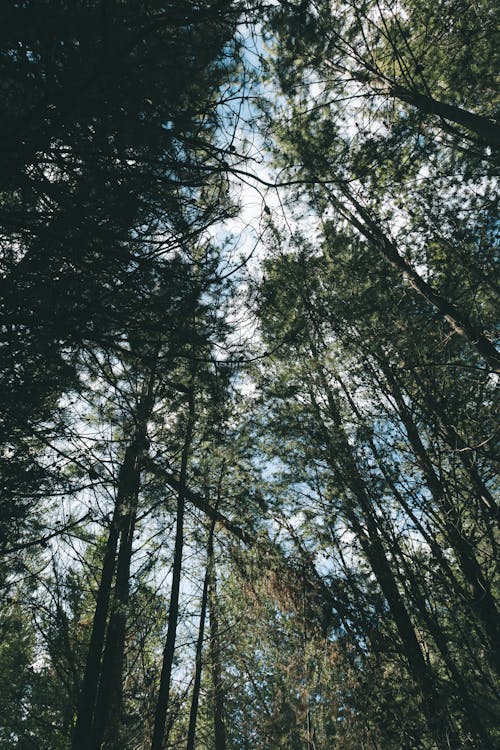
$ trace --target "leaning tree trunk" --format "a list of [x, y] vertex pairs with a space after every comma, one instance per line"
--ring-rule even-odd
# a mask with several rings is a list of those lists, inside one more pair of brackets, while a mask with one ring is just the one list
[[[436, 618], [427, 609], [425, 595], [420, 593], [418, 581], [412, 580], [406, 558], [400, 548], [396, 538], [390, 540], [390, 544], [400, 552], [400, 559], [407, 572], [407, 576], [414, 600], [426, 621], [429, 629], [457, 686], [457, 696], [462, 702], [465, 710], [464, 721], [469, 723], [474, 734], [481, 738], [488, 747], [489, 738], [480, 734], [483, 730], [471, 697], [468, 692], [465, 682], [451, 658], [445, 635], [440, 628]], [[385, 464], [373, 439], [369, 437], [368, 441], [373, 455], [396, 501], [414, 523], [415, 527], [425, 540], [439, 563], [440, 567], [444, 574], [442, 581], [449, 592], [457, 593], [460, 598], [467, 594], [459, 584], [450, 568], [442, 549], [438, 542], [416, 516], [394, 482], [390, 472]], [[363, 418], [347, 387], [336, 373], [337, 379], [347, 399], [352, 410], [361, 425]], [[482, 638], [483, 633], [479, 630]]]
[[421, 586], [421, 582], [416, 576], [407, 559], [407, 553], [402, 550], [396, 535], [390, 538], [388, 533], [384, 532], [392, 553], [396, 555], [403, 568], [404, 576], [398, 570], [398, 578], [413, 600], [423, 621], [439, 651], [452, 680], [455, 695], [462, 707], [462, 723], [466, 732], [471, 735], [464, 747], [480, 747], [486, 750], [494, 750], [492, 740], [482, 722], [468, 687], [449, 649], [447, 639], [438, 621], [437, 616], [433, 613], [428, 605], [430, 600], [429, 593]]
[[336, 186], [355, 210], [357, 215], [347, 206], [324, 184], [324, 180], [318, 179], [318, 183], [324, 186], [333, 204], [346, 219], [369, 241], [374, 250], [384, 258], [387, 262], [407, 279], [412, 288], [446, 319], [452, 330], [471, 346], [484, 361], [492, 372], [500, 372], [500, 354], [493, 343], [479, 326], [472, 321], [464, 310], [459, 309], [455, 304], [443, 296], [434, 288], [432, 284], [424, 280], [411, 264], [399, 252], [395, 244], [383, 231], [377, 222], [366, 208], [361, 205], [347, 185], [341, 183]]
[[478, 504], [487, 523], [494, 521], [500, 531], [500, 509], [479, 472], [472, 458], [473, 450], [467, 444], [454, 425], [450, 424], [434, 395], [430, 393], [416, 371], [411, 374], [419, 389], [424, 407], [427, 413], [433, 414], [438, 423], [445, 441], [456, 454], [469, 477], [472, 486], [478, 499]]
[[345, 515], [360, 544], [364, 554], [387, 602], [403, 648], [403, 655], [420, 694], [423, 711], [432, 734], [439, 750], [459, 750], [460, 744], [453, 727], [446, 716], [446, 708], [442, 703], [441, 696], [437, 693], [432, 674], [426, 663], [412, 622], [403, 599], [399, 590], [382, 542], [370, 499], [359, 471], [346, 435], [342, 426], [341, 416], [325, 376], [318, 363], [318, 371], [328, 404], [331, 419], [337, 427], [338, 444], [333, 445], [329, 429], [322, 423], [321, 410], [312, 392], [311, 395], [313, 406], [327, 446], [328, 460], [334, 474], [342, 486], [354, 496], [366, 527], [365, 529], [357, 516], [355, 508], [348, 499], [345, 505]]
[[456, 555], [458, 564], [470, 591], [471, 596], [470, 600], [471, 608], [484, 629], [489, 645], [488, 652], [491, 665], [500, 676], [500, 615], [493, 595], [469, 542], [462, 535], [459, 513], [451, 502], [435, 471], [430, 458], [423, 444], [411, 413], [405, 402], [397, 381], [388, 363], [381, 361], [381, 366], [394, 398], [412, 450], [419, 465], [422, 470], [433, 499], [443, 513], [444, 525], [449, 542]]
[[[311, 337], [309, 344], [314, 370], [311, 374], [309, 391], [314, 414], [325, 443], [328, 463], [341, 486], [355, 498], [356, 506], [348, 496], [344, 508], [346, 518], [359, 541], [360, 545], [387, 602], [403, 648], [403, 655], [420, 694], [423, 712], [439, 750], [459, 750], [460, 742], [453, 726], [447, 715], [446, 706], [436, 688], [434, 677], [424, 658], [414, 627], [385, 551], [369, 492], [359, 471], [357, 462], [344, 427], [337, 399], [331, 388], [321, 362], [316, 345]], [[326, 401], [329, 420], [336, 427], [328, 428], [323, 421], [322, 408], [318, 403], [313, 387], [314, 375], [318, 377]], [[314, 312], [305, 296], [304, 301], [311, 323], [315, 326]], [[336, 442], [332, 440], [331, 428], [335, 430]], [[362, 521], [358, 516], [359, 509]]]
[[366, 71], [352, 68], [347, 69], [332, 62], [325, 60], [326, 66], [331, 69], [349, 73], [353, 80], [371, 87], [375, 94], [387, 96], [404, 102], [414, 107], [426, 115], [434, 115], [447, 123], [453, 123], [462, 127], [474, 134], [485, 144], [496, 150], [500, 147], [500, 126], [497, 120], [470, 111], [459, 106], [436, 99], [429, 93], [422, 93], [401, 84], [383, 74], [376, 66], [365, 60]]
[[395, 83], [389, 87], [388, 94], [415, 107], [425, 114], [436, 115], [442, 119], [459, 125], [476, 134], [483, 142], [496, 150], [500, 147], [500, 127], [498, 123], [490, 119], [459, 107], [436, 99], [428, 95], [422, 94]]

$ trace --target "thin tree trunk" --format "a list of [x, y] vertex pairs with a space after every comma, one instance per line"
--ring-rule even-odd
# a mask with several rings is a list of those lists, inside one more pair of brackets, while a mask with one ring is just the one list
[[[348, 500], [345, 504], [346, 517], [357, 537], [387, 602], [403, 646], [403, 653], [412, 676], [419, 689], [422, 701], [422, 708], [430, 729], [440, 750], [459, 750], [460, 744], [450, 723], [446, 717], [446, 710], [435, 688], [433, 677], [425, 661], [415, 631], [386, 555], [380, 536], [372, 505], [359, 472], [346, 435], [342, 426], [340, 414], [326, 379], [318, 362], [318, 371], [327, 399], [331, 418], [337, 426], [337, 433], [340, 443], [333, 446], [329, 431], [323, 424], [321, 417], [321, 410], [313, 394], [311, 396], [318, 420], [322, 426], [329, 456], [329, 464], [342, 485], [353, 493], [366, 525], [366, 532], [357, 516], [356, 511]], [[339, 463], [343, 463], [343, 470], [339, 469]]]
[[311, 707], [311, 700], [309, 688], [309, 678], [307, 660], [308, 631], [307, 626], [306, 601], [307, 590], [306, 567], [304, 564], [302, 568], [302, 664], [304, 688], [303, 697], [305, 708], [305, 733], [307, 744], [307, 750], [316, 750], [314, 737], [315, 733], [313, 725]]
[[421, 296], [445, 318], [453, 330], [472, 346], [493, 372], [500, 372], [500, 355], [493, 343], [484, 333], [481, 329], [470, 320], [464, 311], [459, 310], [455, 305], [437, 292], [432, 285], [424, 280], [404, 257], [400, 255], [396, 246], [384, 233], [370, 214], [359, 202], [346, 185], [338, 184], [337, 187], [357, 211], [359, 218], [349, 209], [328, 189], [328, 193], [334, 204], [345, 217], [373, 246], [395, 269], [406, 277], [415, 291]]
[[140, 448], [135, 440], [127, 447], [119, 475], [117, 496], [104, 556], [90, 639], [78, 705], [75, 729], [72, 740], [72, 750], [89, 750], [92, 727], [99, 683], [101, 675], [101, 659], [104, 645], [113, 577], [114, 576], [122, 510], [128, 500], [130, 488], [134, 486]]
[[[445, 572], [450, 583], [450, 587], [446, 578], [442, 579], [448, 591], [458, 595], [461, 600], [469, 594], [468, 589], [462, 587], [453, 572], [436, 538], [422, 524], [398, 489], [393, 480], [391, 474], [387, 469], [372, 438], [368, 439], [373, 454], [395, 498], [411, 519], [416, 528], [425, 540], [435, 555], [440, 565], [441, 570]], [[342, 379], [335, 373], [336, 378], [342, 389], [359, 423], [363, 423], [363, 418]], [[372, 371], [373, 376], [385, 393], [389, 393], [394, 396], [391, 390], [387, 391], [384, 387], [379, 372]], [[481, 626], [473, 616], [471, 624], [482, 639], [484, 635]], [[481, 672], [483, 666], [474, 658], [476, 668]], [[378, 360], [380, 365], [380, 358], [387, 364], [381, 353]], [[387, 379], [384, 383], [387, 387]], [[463, 633], [464, 639], [467, 634]], [[376, 346], [374, 342], [372, 348]]]
[[196, 648], [195, 671], [195, 675], [190, 712], [186, 750], [194, 750], [195, 746], [196, 724], [197, 720], [202, 670], [202, 656], [206, 616], [208, 600], [208, 593], [210, 574], [210, 570], [213, 565], [213, 538], [215, 523], [212, 519], [209, 532], [207, 547], [207, 561], [201, 602], [199, 630]]
[[[369, 85], [375, 93], [389, 96], [409, 104], [425, 114], [436, 115], [442, 119], [459, 125], [476, 134], [486, 145], [490, 145], [495, 151], [500, 145], [500, 126], [494, 119], [484, 116], [434, 98], [429, 94], [424, 94], [410, 89], [386, 77], [373, 65], [364, 60], [367, 72], [361, 70], [340, 68], [342, 72], [346, 72], [355, 80], [360, 83]], [[335, 64], [325, 60], [327, 67], [335, 69]]]
[[[330, 431], [323, 423], [321, 408], [317, 402], [314, 392], [310, 387], [311, 400], [325, 439], [329, 463], [340, 484], [355, 496], [366, 528], [366, 532], [359, 519], [355, 508], [347, 498], [344, 506], [346, 517], [358, 539], [388, 604], [401, 641], [408, 666], [421, 695], [423, 711], [431, 731], [440, 750], [459, 750], [460, 743], [452, 724], [448, 719], [446, 707], [436, 689], [433, 676], [424, 659], [417, 636], [386, 555], [368, 491], [358, 469], [357, 463], [342, 422], [342, 417], [334, 394], [331, 389], [321, 363], [314, 340], [309, 341], [315, 372], [318, 376], [327, 401], [329, 416], [336, 428], [337, 442], [333, 444]], [[315, 320], [309, 302], [305, 299], [306, 308], [314, 326]]]
[[122, 520], [122, 526], [113, 603], [106, 636], [99, 689], [97, 698], [93, 730], [93, 747], [100, 748], [105, 735], [109, 746], [119, 750], [121, 744], [120, 733], [122, 714], [122, 682], [128, 600], [133, 537], [137, 512], [137, 503], [139, 488], [139, 475], [137, 475], [137, 484], [134, 498], [136, 502], [133, 506], [130, 504]]
[[159, 689], [155, 713], [155, 718], [151, 750], [162, 750], [164, 738], [170, 692], [171, 675], [175, 649], [175, 645], [179, 611], [179, 597], [182, 563], [183, 542], [187, 471], [189, 455], [192, 441], [194, 426], [194, 395], [192, 387], [189, 394], [189, 410], [184, 443], [182, 452], [180, 478], [177, 505], [176, 531], [171, 593], [169, 607], [167, 633], [163, 655]]
[[[200, 510], [205, 513], [210, 519], [214, 520], [246, 545], [253, 546], [256, 537], [235, 524], [218, 510], [216, 506], [211, 506], [202, 494], [185, 487], [184, 491], [187, 500]], [[172, 474], [164, 471], [163, 476], [166, 483], [173, 489], [179, 492], [181, 487], [181, 482]]]
[[449, 424], [436, 400], [425, 387], [418, 375], [414, 372], [413, 376], [419, 388], [426, 409], [436, 417], [444, 438], [452, 450], [456, 451], [461, 462], [470, 479], [472, 485], [480, 502], [480, 506], [487, 520], [494, 519], [500, 529], [500, 511], [497, 504], [480, 475], [471, 457], [472, 451], [453, 425]]
[[214, 750], [226, 750], [226, 738], [224, 693], [222, 683], [222, 673], [220, 655], [220, 643], [218, 609], [218, 602], [215, 563], [212, 553], [209, 569], [208, 601], [209, 607], [210, 636], [209, 645], [213, 699]]
[[[384, 477], [394, 497], [400, 506], [407, 514], [415, 526], [416, 529], [428, 545], [446, 576], [443, 580], [443, 584], [445, 585], [448, 592], [452, 592], [462, 598], [467, 597], [467, 589], [460, 584], [453, 572], [445, 556], [442, 548], [433, 534], [428, 531], [415, 514], [407, 501], [403, 496], [394, 482], [372, 438], [368, 438], [371, 450]], [[362, 423], [363, 419], [361, 414], [350, 394], [347, 388], [337, 374], [336, 377], [357, 419]], [[482, 637], [482, 631], [479, 627], [478, 631]]]
[[123, 511], [119, 520], [120, 530], [120, 539], [113, 597], [111, 601], [111, 610], [107, 629], [102, 662], [101, 673], [92, 729], [92, 748], [100, 748], [106, 735], [108, 746], [120, 750], [123, 745], [120, 736], [122, 721], [122, 688], [127, 614], [129, 595], [133, 537], [138, 507], [142, 461], [146, 446], [147, 421], [153, 406], [157, 358], [159, 350], [157, 346], [152, 362], [152, 368], [147, 382], [143, 387], [137, 412], [137, 424], [135, 438], [138, 450], [137, 458], [127, 496], [127, 502], [123, 504]]
[[423, 472], [434, 500], [443, 512], [444, 525], [450, 543], [455, 553], [462, 572], [471, 592], [471, 606], [482, 626], [489, 642], [489, 660], [496, 672], [500, 675], [500, 616], [493, 596], [479, 564], [469, 543], [460, 532], [461, 525], [458, 512], [449, 500], [447, 494], [434, 470], [432, 463], [422, 442], [412, 416], [406, 405], [398, 384], [390, 367], [386, 362], [380, 361], [381, 367], [397, 405], [398, 411], [406, 431], [414, 455]]
[[[403, 645], [403, 652], [412, 675], [421, 693], [423, 710], [430, 728], [439, 748], [459, 750], [460, 743], [447, 717], [447, 712], [435, 688], [434, 681], [425, 660], [414, 628], [395, 580], [394, 575], [386, 556], [371, 509], [366, 508], [366, 497], [363, 501], [363, 513], [368, 532], [368, 536], [352, 512], [348, 517], [388, 604], [401, 641]], [[362, 495], [356, 495], [360, 501]]]
[[[137, 412], [137, 424], [133, 440], [126, 448], [123, 462], [120, 468], [116, 501], [105, 551], [90, 640], [77, 710], [76, 724], [72, 739], [72, 750], [88, 750], [91, 744], [99, 686], [103, 672], [102, 659], [105, 641], [113, 580], [117, 561], [118, 543], [123, 532], [124, 520], [128, 514], [128, 508], [137, 506], [142, 456], [145, 447], [146, 435], [146, 424], [153, 405], [156, 360], [140, 399]], [[121, 578], [123, 578], [124, 555], [121, 542], [119, 555], [122, 559], [121, 568]], [[128, 590], [128, 575], [126, 585]]]
[[463, 724], [467, 732], [471, 732], [472, 736], [479, 740], [484, 750], [494, 750], [491, 739], [482, 723], [465, 681], [462, 676], [451, 655], [448, 646], [446, 637], [436, 617], [429, 610], [427, 603], [429, 599], [427, 592], [421, 592], [420, 582], [425, 580], [424, 576], [416, 577], [406, 558], [406, 554], [402, 551], [396, 536], [391, 537], [385, 532], [384, 534], [390, 545], [392, 550], [401, 562], [404, 570], [404, 576], [398, 573], [398, 578], [413, 600], [441, 655], [454, 684], [455, 694], [462, 705], [463, 711]]

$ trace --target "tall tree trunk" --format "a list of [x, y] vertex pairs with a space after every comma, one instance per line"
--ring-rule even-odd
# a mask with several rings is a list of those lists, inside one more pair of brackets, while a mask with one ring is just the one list
[[473, 487], [486, 520], [495, 520], [500, 530], [500, 510], [496, 502], [479, 473], [472, 459], [472, 450], [459, 433], [455, 426], [450, 424], [437, 401], [415, 371], [413, 377], [419, 389], [425, 410], [435, 416], [441, 429], [443, 437], [452, 450], [456, 451]]
[[[436, 99], [429, 94], [420, 93], [402, 85], [382, 74], [374, 65], [365, 60], [366, 70], [346, 69], [340, 65], [341, 72], [347, 72], [356, 81], [363, 84], [367, 84], [372, 87], [375, 93], [384, 95], [406, 102], [426, 115], [436, 115], [443, 120], [459, 125], [478, 136], [484, 143], [496, 150], [500, 145], [500, 127], [498, 121], [451, 104]], [[325, 61], [328, 68], [337, 69], [336, 64]]]
[[169, 607], [167, 633], [163, 655], [159, 689], [155, 713], [155, 718], [151, 750], [162, 750], [169, 702], [171, 675], [174, 656], [179, 609], [179, 595], [182, 564], [185, 500], [188, 461], [192, 442], [195, 415], [193, 386], [191, 386], [189, 397], [189, 409], [184, 442], [181, 459], [181, 466], [177, 506], [176, 532], [171, 591]]
[[202, 669], [202, 657], [205, 626], [208, 598], [208, 593], [210, 574], [210, 570], [213, 565], [213, 538], [215, 523], [212, 519], [209, 532], [207, 546], [207, 559], [202, 596], [200, 612], [200, 619], [198, 636], [196, 648], [195, 671], [195, 675], [190, 712], [186, 750], [194, 750], [195, 746], [196, 724], [197, 720]]
[[[105, 551], [92, 628], [78, 705], [76, 723], [72, 739], [72, 750], [88, 750], [91, 744], [99, 686], [103, 675], [102, 659], [109, 613], [112, 586], [117, 562], [117, 552], [120, 536], [127, 525], [124, 521], [129, 514], [129, 508], [137, 508], [142, 456], [146, 442], [146, 424], [154, 402], [154, 387], [156, 371], [156, 357], [151, 373], [143, 389], [137, 411], [136, 429], [133, 439], [126, 449], [118, 478], [117, 496]], [[123, 538], [120, 544], [119, 575], [123, 585], [125, 558]], [[128, 574], [125, 586], [128, 592]]]
[[[419, 689], [424, 715], [440, 750], [459, 750], [460, 743], [441, 697], [437, 691], [432, 673], [425, 661], [414, 627], [385, 552], [369, 493], [358, 469], [357, 461], [344, 428], [338, 403], [325, 374], [315, 342], [311, 338], [309, 342], [314, 371], [311, 375], [311, 385], [314, 381], [314, 375], [318, 376], [326, 401], [330, 419], [334, 425], [337, 441], [333, 444], [331, 431], [323, 422], [321, 408], [317, 401], [312, 384], [310, 388], [311, 402], [326, 444], [328, 462], [340, 485], [353, 494], [357, 502], [356, 508], [347, 497], [344, 505], [346, 517], [357, 537], [387, 602], [403, 647], [403, 653], [412, 676]], [[316, 327], [315, 315], [308, 301], [304, 299], [312, 324]], [[360, 510], [366, 530], [358, 518], [357, 508]]]
[[414, 455], [425, 476], [428, 487], [435, 502], [442, 511], [444, 527], [450, 544], [456, 554], [458, 563], [471, 592], [471, 607], [480, 621], [488, 640], [490, 663], [500, 676], [500, 617], [495, 600], [470, 544], [462, 535], [459, 513], [450, 501], [444, 487], [435, 472], [429, 456], [422, 442], [411, 413], [405, 402], [397, 381], [388, 363], [381, 360], [380, 364], [394, 398]]
[[[442, 581], [448, 592], [457, 595], [462, 599], [467, 596], [467, 589], [458, 581], [445, 556], [442, 548], [435, 536], [426, 527], [417, 516], [406, 499], [399, 490], [381, 456], [374, 441], [370, 436], [368, 440], [373, 455], [395, 499], [411, 520], [418, 532], [428, 545], [439, 564], [441, 570], [445, 575]], [[354, 413], [360, 424], [364, 421], [362, 416], [348, 389], [340, 377], [336, 374], [337, 379]], [[484, 635], [479, 627], [480, 638]]]
[[222, 682], [221, 655], [219, 627], [217, 587], [215, 563], [212, 553], [209, 570], [209, 581], [208, 592], [210, 632], [209, 648], [210, 654], [211, 676], [213, 695], [214, 750], [226, 750], [225, 703]]
[[[367, 209], [363, 207], [350, 190], [345, 184], [337, 184], [338, 188], [347, 200], [356, 210], [357, 216], [335, 196], [333, 192], [325, 187], [333, 203], [340, 212], [371, 244], [396, 270], [405, 276], [414, 290], [421, 296], [445, 318], [453, 330], [473, 347], [480, 356], [486, 363], [492, 372], [500, 372], [500, 355], [493, 343], [484, 333], [481, 328], [472, 322], [464, 311], [457, 308], [454, 304], [438, 293], [430, 283], [425, 281], [413, 267], [399, 252], [393, 241], [386, 235]], [[318, 183], [324, 185], [324, 181], [318, 179]]]
[[[136, 491], [129, 504], [121, 521], [122, 526], [114, 594], [107, 632], [102, 664], [101, 677], [95, 711], [93, 731], [93, 747], [100, 748], [105, 736], [109, 747], [119, 749], [122, 745], [120, 738], [120, 731], [122, 715], [122, 684], [127, 612], [129, 596], [130, 564], [131, 565], [133, 537], [137, 512], [137, 502], [139, 490], [139, 475], [137, 475]], [[132, 505], [134, 498], [136, 502]]]
[[388, 541], [392, 552], [396, 554], [403, 567], [404, 575], [398, 573], [398, 577], [401, 583], [407, 590], [409, 595], [414, 602], [421, 617], [440, 653], [453, 682], [455, 694], [463, 709], [463, 718], [462, 722], [466, 732], [470, 732], [484, 750], [494, 750], [492, 741], [479, 716], [476, 705], [470, 695], [468, 687], [449, 650], [446, 635], [441, 628], [436, 616], [432, 613], [427, 605], [429, 598], [427, 591], [421, 591], [421, 582], [426, 580], [424, 576], [415, 576], [415, 572], [408, 563], [407, 555], [401, 548], [396, 536], [389, 538], [388, 533], [384, 532], [384, 536]]
[[307, 595], [307, 585], [306, 566], [303, 564], [302, 571], [302, 660], [303, 681], [304, 687], [303, 694], [303, 698], [305, 710], [305, 734], [307, 745], [307, 750], [316, 750], [315, 743], [315, 729], [313, 725], [313, 720], [311, 708], [311, 700], [309, 686], [309, 673], [307, 661], [307, 648], [309, 638], [307, 624], [307, 607], [306, 603]]
[[[458, 580], [448, 561], [438, 540], [418, 518], [405, 498], [401, 493], [394, 482], [390, 472], [385, 465], [373, 440], [369, 438], [370, 447], [380, 469], [394, 497], [411, 519], [419, 533], [429, 546], [440, 566], [440, 570], [447, 575], [441, 580], [449, 593], [457, 596], [462, 600], [469, 595], [470, 589], [466, 581], [464, 586]], [[336, 377], [353, 411], [360, 423], [363, 423], [363, 418], [342, 379], [336, 373]], [[387, 380], [383, 381], [383, 375], [378, 371], [371, 370], [372, 375], [381, 388], [383, 393], [394, 396], [391, 390], [387, 390]], [[472, 614], [472, 619], [469, 624], [473, 626], [481, 639], [485, 636], [477, 617]], [[483, 668], [479, 660], [474, 659], [477, 670], [481, 672]], [[380, 353], [378, 362], [380, 367], [380, 356], [386, 364], [385, 356]], [[462, 637], [466, 638], [468, 634], [462, 631]], [[485, 675], [485, 679], [491, 679], [491, 675]], [[375, 341], [372, 346], [372, 352], [376, 347]], [[364, 365], [370, 367], [368, 360]]]
[[138, 463], [140, 451], [139, 443], [135, 439], [127, 448], [119, 473], [117, 497], [105, 550], [91, 633], [78, 705], [76, 723], [72, 741], [72, 750], [89, 750], [95, 708], [101, 673], [101, 661], [105, 638], [112, 584], [115, 570], [117, 549], [120, 532], [122, 512], [129, 498], [131, 489], [137, 484]]
[[360, 542], [362, 548], [387, 602], [403, 647], [403, 653], [413, 678], [419, 689], [422, 700], [422, 707], [432, 733], [440, 750], [459, 750], [461, 745], [447, 717], [447, 711], [436, 689], [431, 672], [425, 661], [415, 630], [396, 582], [385, 552], [372, 511], [366, 504], [368, 499], [359, 485], [356, 490], [357, 499], [363, 503], [362, 510], [367, 528], [367, 534], [353, 513], [348, 513], [348, 519]]
[[384, 549], [371, 503], [342, 425], [341, 418], [334, 396], [319, 363], [317, 369], [328, 402], [330, 417], [337, 426], [338, 442], [333, 446], [329, 430], [322, 421], [321, 410], [312, 391], [311, 396], [319, 424], [321, 425], [328, 452], [328, 461], [340, 484], [353, 494], [366, 526], [366, 531], [358, 518], [356, 510], [348, 499], [345, 504], [345, 515], [359, 542], [387, 602], [403, 648], [403, 654], [413, 678], [419, 690], [422, 701], [422, 708], [433, 736], [440, 750], [459, 750], [460, 744], [454, 730], [447, 717], [446, 709], [435, 687], [433, 676], [424, 659], [415, 630], [398, 587]]

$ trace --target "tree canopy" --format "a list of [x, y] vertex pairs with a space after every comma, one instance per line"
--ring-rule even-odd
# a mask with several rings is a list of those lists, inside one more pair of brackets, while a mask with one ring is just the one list
[[498, 463], [498, 159], [500, 138], [495, 5], [489, 0], [324, 2], [319, 0], [161, 2], [29, 0], [4, 4], [0, 13], [0, 89], [4, 106], [0, 130], [0, 398], [0, 750], [496, 750], [500, 741], [500, 647]]

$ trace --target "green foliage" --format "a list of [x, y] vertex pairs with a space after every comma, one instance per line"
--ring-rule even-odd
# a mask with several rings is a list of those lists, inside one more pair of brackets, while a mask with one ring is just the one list
[[[55, 3], [49, 0], [5, 7], [0, 38], [0, 85], [5, 111], [0, 149], [1, 314], [0, 649], [0, 747], [30, 750], [147, 750], [154, 730], [163, 666], [172, 657], [164, 748], [186, 747], [202, 599], [207, 605], [196, 735], [199, 750], [494, 750], [498, 743], [499, 614], [495, 340], [498, 322], [495, 44], [492, 2], [405, 0], [403, 4], [312, 2]], [[236, 237], [236, 181], [265, 190], [262, 221], [254, 220], [253, 194], [241, 192], [243, 235]], [[176, 640], [169, 652], [164, 641], [176, 622]], [[181, 584], [176, 602], [173, 560]]]

